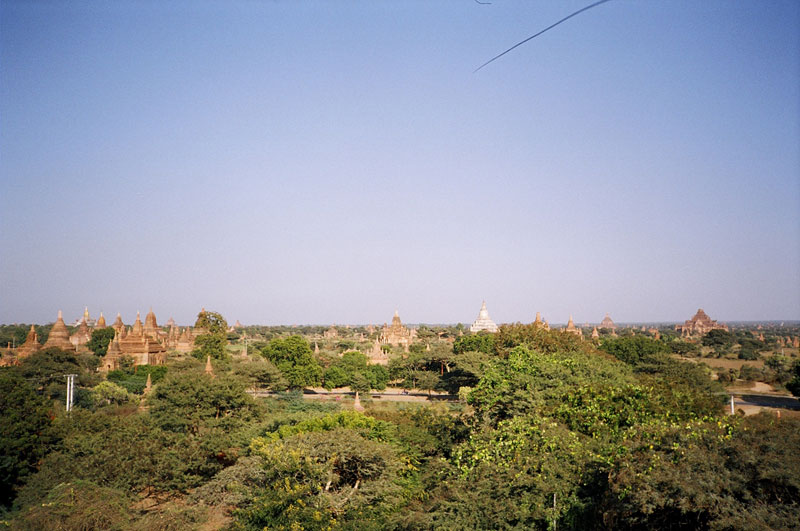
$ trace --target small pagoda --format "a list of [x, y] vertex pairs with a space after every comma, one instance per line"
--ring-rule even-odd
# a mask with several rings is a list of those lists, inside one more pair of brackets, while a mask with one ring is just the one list
[[477, 318], [470, 327], [470, 331], [474, 333], [481, 331], [487, 331], [493, 333], [498, 331], [498, 327], [490, 317], [487, 309], [485, 301], [483, 301]]

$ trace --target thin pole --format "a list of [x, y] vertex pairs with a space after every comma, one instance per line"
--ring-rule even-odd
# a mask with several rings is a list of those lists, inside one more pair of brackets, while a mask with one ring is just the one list
[[74, 394], [74, 380], [75, 374], [70, 374], [66, 375], [67, 380], [67, 388], [66, 411], [71, 412], [73, 404]]
[[558, 516], [557, 518], [556, 498], [556, 494], [554, 491], [553, 498], [553, 506], [554, 512], [553, 527], [554, 531], [558, 530], [557, 529], [557, 524]]

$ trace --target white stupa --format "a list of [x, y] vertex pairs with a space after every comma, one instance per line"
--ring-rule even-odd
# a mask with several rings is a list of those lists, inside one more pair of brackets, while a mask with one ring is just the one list
[[497, 332], [498, 328], [496, 324], [491, 319], [487, 310], [485, 301], [483, 301], [478, 317], [473, 323], [470, 328], [471, 332], [487, 331], [492, 332]]

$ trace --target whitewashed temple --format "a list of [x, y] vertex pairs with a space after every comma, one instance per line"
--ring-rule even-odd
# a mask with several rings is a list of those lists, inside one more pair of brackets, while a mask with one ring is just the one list
[[483, 301], [478, 317], [473, 323], [470, 328], [471, 332], [487, 331], [492, 332], [497, 332], [498, 327], [490, 317], [487, 309], [485, 301]]

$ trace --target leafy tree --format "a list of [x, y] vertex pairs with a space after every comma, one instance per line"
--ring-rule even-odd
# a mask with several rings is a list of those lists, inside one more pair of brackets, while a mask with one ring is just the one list
[[403, 463], [391, 445], [364, 437], [355, 430], [342, 428], [329, 431], [300, 433], [283, 440], [256, 439], [252, 446], [252, 452], [263, 459], [266, 485], [249, 507], [236, 513], [239, 523], [251, 529], [273, 528], [293, 529], [368, 528], [377, 529], [385, 527], [385, 518], [392, 510], [401, 491], [399, 481]]
[[347, 372], [341, 366], [332, 366], [327, 369], [324, 374], [324, 387], [328, 390], [346, 386], [348, 383], [350, 378]]
[[495, 351], [502, 356], [507, 356], [514, 347], [524, 345], [539, 352], [545, 353], [560, 352], [565, 353], [578, 352], [587, 354], [597, 352], [590, 343], [582, 340], [577, 336], [556, 330], [546, 330], [535, 324], [517, 324], [501, 325], [495, 336]]
[[202, 334], [195, 338], [195, 348], [192, 352], [193, 356], [204, 361], [209, 355], [212, 359], [223, 360], [228, 360], [229, 356], [226, 351], [227, 341], [223, 335], [217, 334]]
[[767, 358], [763, 364], [774, 372], [772, 380], [781, 384], [784, 384], [793, 379], [792, 369], [793, 369], [791, 360], [785, 356], [780, 354], [775, 354]]
[[123, 388], [130, 393], [141, 394], [145, 388], [148, 375], [150, 376], [153, 385], [161, 381], [165, 376], [168, 370], [167, 366], [159, 365], [133, 365], [125, 364], [121, 369], [108, 372], [106, 376], [108, 381], [116, 384]]
[[[22, 361], [20, 365], [21, 375], [33, 384], [34, 388], [46, 398], [65, 400], [66, 396], [66, 374], [78, 374], [77, 385], [92, 385], [96, 379], [80, 364], [78, 357], [74, 353], [55, 348], [50, 348], [37, 351]], [[82, 392], [76, 386], [76, 401], [81, 398]]]
[[92, 398], [96, 406], [110, 405], [114, 404], [118, 405], [133, 401], [136, 397], [127, 391], [127, 389], [110, 381], [103, 381], [91, 389]]
[[640, 381], [656, 390], [663, 407], [699, 416], [716, 414], [724, 400], [722, 394], [724, 390], [720, 383], [710, 380], [710, 370], [702, 365], [676, 360], [667, 355], [668, 348], [664, 343], [642, 336], [633, 336], [614, 339], [607, 339], [602, 342], [600, 348], [630, 365], [639, 376]]
[[188, 374], [169, 375], [155, 387], [148, 399], [150, 415], [161, 429], [177, 432], [198, 434], [208, 420], [222, 420], [229, 424], [236, 421], [241, 422], [251, 417], [254, 411], [253, 400], [245, 391], [244, 386], [239, 380], [226, 375], [214, 378], [205, 374]]
[[371, 387], [369, 379], [365, 376], [363, 372], [356, 372], [349, 377], [348, 384], [351, 390], [355, 392], [362, 393], [367, 393], [370, 391]]
[[759, 355], [757, 351], [743, 347], [738, 354], [738, 358], [744, 360], [753, 361], [759, 359]]
[[797, 474], [785, 472], [800, 470], [800, 459], [796, 450], [800, 442], [800, 423], [792, 418], [776, 422], [775, 416], [763, 414], [743, 420], [740, 426], [735, 416], [710, 422], [701, 420], [677, 425], [655, 424], [644, 426], [639, 436], [626, 442], [626, 448], [608, 477], [609, 484], [603, 505], [603, 518], [611, 527], [631, 529], [641, 528], [660, 529], [786, 529], [796, 527], [800, 510], [800, 481]]
[[633, 336], [629, 337], [613, 338], [604, 339], [601, 343], [599, 349], [630, 365], [639, 365], [655, 355], [668, 352], [668, 346], [661, 342], [644, 336]]
[[471, 387], [475, 385], [483, 375], [485, 368], [489, 365], [492, 355], [481, 352], [470, 351], [454, 356], [454, 367], [442, 375], [441, 380], [442, 387], [450, 393], [455, 394], [463, 387]]
[[439, 375], [434, 372], [428, 371], [424, 371], [418, 374], [417, 381], [417, 388], [418, 388], [424, 391], [428, 391], [429, 396], [432, 390], [436, 389], [439, 384], [440, 380]]
[[355, 347], [355, 341], [349, 340], [340, 340], [336, 345], [337, 349], [343, 352], [354, 349]]
[[270, 361], [260, 356], [256, 356], [243, 360], [235, 360], [233, 366], [233, 373], [242, 377], [248, 381], [254, 390], [258, 387], [265, 387], [277, 391], [283, 391], [288, 387], [288, 383], [278, 368]]
[[415, 353], [411, 351], [408, 355], [395, 357], [389, 360], [388, 370], [390, 375], [393, 380], [403, 379], [403, 386], [409, 388], [416, 388], [418, 378], [422, 372], [426, 371], [429, 361], [424, 351]]
[[495, 352], [495, 338], [494, 334], [481, 333], [477, 334], [471, 334], [456, 338], [453, 344], [453, 353], [460, 354], [467, 352], [482, 352], [486, 354], [491, 354]]
[[128, 374], [132, 374], [136, 366], [136, 360], [133, 356], [127, 355], [123, 355], [119, 360], [119, 366], [121, 371]]
[[227, 341], [227, 323], [220, 313], [204, 310], [199, 313], [195, 324], [195, 328], [202, 332], [195, 339], [195, 348], [192, 353], [197, 358], [203, 360], [210, 356], [214, 359], [227, 360], [229, 357], [226, 351]]
[[366, 393], [373, 389], [384, 390], [389, 380], [389, 374], [385, 367], [378, 365], [368, 365], [368, 358], [359, 351], [350, 351], [344, 353], [341, 358], [336, 359], [331, 366], [325, 372], [325, 386], [328, 390], [338, 387], [349, 386], [352, 390]]
[[469, 402], [476, 407], [479, 415], [498, 420], [529, 414], [546, 408], [551, 409], [560, 406], [571, 393], [593, 381], [603, 382], [606, 386], [618, 387], [635, 383], [631, 370], [623, 364], [609, 360], [597, 355], [572, 354], [563, 352], [543, 353], [531, 350], [524, 346], [517, 346], [510, 352], [507, 359], [496, 359], [489, 365], [480, 381], [469, 395]]
[[713, 350], [719, 354], [729, 350], [734, 343], [734, 336], [730, 332], [719, 329], [715, 329], [710, 331], [701, 338], [701, 343], [705, 346], [713, 348]]
[[390, 376], [388, 370], [382, 365], [370, 365], [364, 370], [364, 375], [369, 382], [370, 388], [379, 391], [383, 391], [390, 380]]
[[271, 340], [262, 351], [263, 355], [278, 367], [288, 382], [289, 388], [296, 389], [319, 385], [322, 377], [322, 369], [318, 362], [314, 359], [312, 350], [308, 342], [300, 336], [295, 335], [284, 339], [278, 338]]
[[792, 373], [792, 379], [786, 384], [786, 388], [795, 396], [800, 396], [800, 360], [796, 360], [794, 363]]
[[115, 335], [115, 330], [110, 327], [101, 328], [93, 330], [90, 340], [87, 344], [87, 348], [93, 352], [98, 356], [105, 356], [109, 345]]
[[66, 531], [79, 531], [91, 529], [119, 529], [128, 528], [133, 518], [130, 508], [131, 500], [124, 492], [112, 488], [99, 486], [89, 481], [75, 480], [58, 484], [47, 494], [42, 503], [25, 508], [18, 516], [15, 522], [15, 529], [35, 531], [45, 529], [56, 529]]
[[5, 368], [0, 368], [0, 505], [9, 506], [15, 497], [16, 489], [22, 480], [35, 469], [37, 463], [44, 455], [53, 437], [49, 413], [46, 401], [36, 393], [31, 385], [16, 368]]
[[475, 433], [464, 443], [455, 448], [453, 457], [454, 469], [448, 470], [444, 479], [449, 485], [445, 493], [450, 500], [433, 511], [434, 528], [480, 529], [553, 529], [556, 521], [560, 527], [579, 529], [591, 527], [591, 519], [581, 517], [586, 505], [578, 486], [591, 480], [592, 457], [596, 444], [592, 439], [578, 435], [555, 423], [542, 419], [515, 418], [502, 421], [495, 430], [486, 430]]
[[33, 506], [41, 503], [53, 489], [64, 483], [80, 480], [89, 481], [101, 487], [117, 489], [131, 496], [160, 498], [196, 487], [221, 469], [225, 463], [225, 455], [230, 444], [218, 437], [216, 432], [205, 425], [203, 438], [186, 433], [164, 430], [155, 425], [148, 415], [117, 416], [102, 412], [93, 413], [83, 410], [75, 410], [70, 418], [59, 418], [57, 427], [63, 434], [63, 439], [56, 449], [45, 457], [38, 472], [31, 476], [20, 492], [18, 499], [21, 506]]
[[675, 339], [668, 342], [667, 345], [672, 353], [682, 356], [696, 356], [700, 354], [699, 346], [695, 343]]
[[228, 325], [223, 316], [216, 312], [203, 310], [199, 313], [195, 324], [195, 328], [203, 329], [205, 333], [214, 334], [227, 334]]

